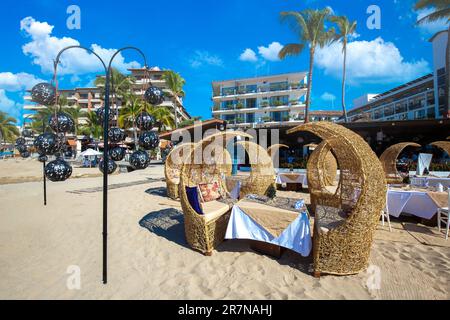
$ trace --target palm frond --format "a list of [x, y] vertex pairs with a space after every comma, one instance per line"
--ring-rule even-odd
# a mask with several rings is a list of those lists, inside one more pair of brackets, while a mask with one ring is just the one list
[[422, 24], [429, 23], [445, 19], [447, 19], [447, 24], [450, 20], [450, 7], [447, 8], [438, 10], [427, 15], [423, 17], [416, 22], [418, 24]]
[[279, 51], [278, 56], [281, 60], [285, 59], [288, 56], [296, 56], [300, 54], [303, 50], [305, 46], [304, 44], [298, 43], [290, 43], [292, 44], [287, 44]]

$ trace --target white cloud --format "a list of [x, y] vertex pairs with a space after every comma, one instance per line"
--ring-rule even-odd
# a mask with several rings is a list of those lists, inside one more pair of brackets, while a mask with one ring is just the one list
[[279, 51], [284, 47], [278, 42], [273, 42], [267, 47], [263, 46], [259, 46], [258, 49], [258, 53], [265, 59], [271, 61], [279, 61], [278, 55]]
[[258, 61], [258, 59], [256, 55], [255, 51], [249, 48], [248, 48], [244, 50], [239, 57], [239, 60], [244, 61], [254, 62]]
[[31, 74], [26, 73], [22, 72], [16, 74], [9, 72], [0, 72], [0, 89], [3, 89], [7, 91], [14, 91], [12, 92], [30, 89], [36, 84], [40, 82], [44, 82], [44, 80], [38, 78]]
[[321, 95], [321, 99], [325, 101], [334, 101], [336, 98], [336, 96], [328, 92], [326, 92]]
[[194, 68], [198, 68], [204, 65], [219, 66], [223, 66], [223, 62], [221, 58], [206, 51], [197, 50], [189, 61], [190, 65]]
[[[23, 53], [33, 58], [33, 64], [40, 66], [43, 73], [53, 73], [53, 61], [59, 51], [68, 46], [80, 45], [78, 40], [68, 37], [64, 37], [60, 38], [52, 36], [53, 26], [45, 22], [36, 21], [33, 17], [26, 17], [20, 21], [20, 28], [31, 41], [22, 46]], [[100, 61], [92, 54], [80, 49], [70, 49], [63, 53], [58, 71], [59, 74], [82, 74], [103, 71]], [[141, 65], [135, 61], [125, 62], [123, 55], [119, 52], [112, 65], [124, 73], [129, 68], [135, 68]], [[117, 49], [106, 49], [97, 44], [92, 44], [90, 48], [102, 58], [107, 63]]]
[[17, 118], [20, 116], [20, 112], [22, 108], [21, 105], [18, 104], [7, 96], [6, 93], [5, 89], [0, 89], [0, 110], [6, 112], [10, 115]]
[[[429, 23], [423, 23], [419, 25], [418, 26], [422, 33], [423, 33], [428, 36], [433, 36], [436, 32], [440, 31], [445, 30], [448, 28], [447, 20], [446, 19], [442, 19]], [[419, 10], [416, 12], [417, 16], [417, 21], [433, 12], [433, 8], [424, 8], [426, 9]]]
[[[430, 72], [430, 68], [427, 61], [423, 60], [409, 62], [404, 60], [398, 48], [391, 42], [386, 42], [380, 37], [370, 41], [354, 41], [348, 43], [347, 52], [347, 76], [350, 82], [382, 83], [395, 82], [405, 82]], [[321, 49], [317, 48], [315, 59], [319, 67], [324, 69], [326, 74], [340, 78], [342, 74], [342, 63], [343, 57], [342, 48], [340, 43], [334, 43], [331, 45]]]

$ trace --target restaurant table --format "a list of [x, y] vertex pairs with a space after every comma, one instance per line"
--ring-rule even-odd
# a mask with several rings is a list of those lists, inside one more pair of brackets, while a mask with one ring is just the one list
[[440, 183], [443, 187], [448, 188], [450, 187], [450, 178], [440, 177], [411, 177], [411, 185], [421, 187], [431, 186], [436, 187]]
[[232, 209], [230, 218], [225, 235], [225, 239], [246, 239], [260, 241], [290, 249], [304, 256], [309, 256], [312, 247], [311, 234], [309, 219], [306, 210], [301, 212], [282, 209], [244, 199], [235, 204]]
[[438, 208], [447, 206], [446, 201], [447, 193], [443, 192], [432, 192], [425, 190], [415, 190], [389, 189], [387, 193], [387, 210], [390, 216], [399, 217], [402, 212], [426, 219], [431, 219], [437, 212]]
[[276, 183], [278, 184], [297, 183], [302, 185], [302, 187], [308, 187], [307, 179], [307, 175], [306, 173], [298, 172], [278, 172], [276, 178]]

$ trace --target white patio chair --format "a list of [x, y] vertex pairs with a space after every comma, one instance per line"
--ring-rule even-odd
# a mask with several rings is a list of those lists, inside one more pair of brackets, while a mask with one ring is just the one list
[[388, 225], [390, 233], [391, 232], [392, 232], [391, 224], [390, 222], [390, 218], [388, 210], [388, 191], [386, 194], [386, 202], [385, 207], [381, 212], [382, 226], [386, 225], [385, 224], [385, 220], [387, 220]]
[[449, 218], [450, 196], [450, 188], [448, 191], [448, 200], [447, 207], [439, 208], [438, 211], [438, 219], [437, 224], [438, 222], [438, 229], [440, 233], [441, 231], [441, 223], [445, 223], [446, 227], [446, 234], [445, 239], [448, 240], [449, 230], [450, 221]]

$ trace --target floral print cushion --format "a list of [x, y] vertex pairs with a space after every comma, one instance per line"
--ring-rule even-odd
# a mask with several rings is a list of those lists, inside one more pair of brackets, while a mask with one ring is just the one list
[[199, 188], [203, 199], [203, 202], [207, 202], [216, 200], [220, 198], [221, 194], [220, 185], [218, 181], [214, 181], [210, 183], [199, 184]]

